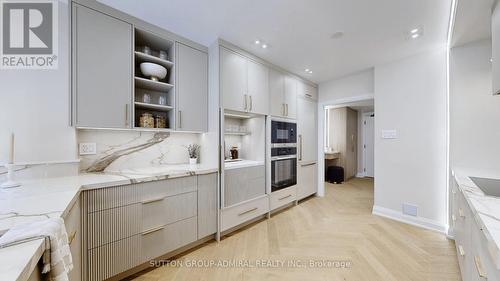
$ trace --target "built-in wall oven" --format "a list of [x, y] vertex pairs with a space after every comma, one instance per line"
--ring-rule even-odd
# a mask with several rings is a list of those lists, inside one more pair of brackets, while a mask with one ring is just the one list
[[272, 192], [292, 186], [297, 184], [297, 146], [296, 127], [296, 123], [285, 121], [272, 120], [271, 125], [271, 190]]

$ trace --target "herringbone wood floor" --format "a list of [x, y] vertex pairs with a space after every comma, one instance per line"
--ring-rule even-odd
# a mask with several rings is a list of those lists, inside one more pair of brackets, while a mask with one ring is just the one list
[[251, 262], [262, 259], [277, 260], [300, 260], [304, 262], [311, 260], [348, 260], [353, 264], [348, 268], [293, 268], [289, 267], [267, 268], [214, 268], [160, 267], [137, 276], [137, 280], [329, 280], [366, 280], [370, 281], [383, 280], [399, 281], [406, 280], [461, 280], [453, 241], [448, 240], [444, 235], [372, 215], [371, 210], [373, 203], [373, 181], [369, 179], [355, 179], [341, 185], [326, 184], [326, 194], [324, 198], [315, 197], [307, 200], [294, 207], [273, 215], [271, 219], [261, 221], [227, 237], [219, 243], [211, 242], [178, 258], [177, 261], [208, 260], [247, 260]]

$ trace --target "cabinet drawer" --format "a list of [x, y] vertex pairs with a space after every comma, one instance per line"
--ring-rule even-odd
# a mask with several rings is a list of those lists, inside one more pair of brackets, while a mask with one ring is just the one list
[[135, 235], [141, 232], [141, 221], [142, 217], [141, 210], [141, 204], [137, 203], [131, 205], [95, 212], [88, 214], [88, 249], [92, 249], [115, 241]]
[[264, 214], [269, 211], [269, 200], [267, 196], [263, 196], [263, 197], [247, 202], [222, 210], [222, 215], [221, 222], [223, 231], [227, 230], [233, 227]]
[[134, 235], [134, 236], [101, 246], [88, 251], [88, 268], [87, 273], [89, 281], [99, 281], [107, 279], [136, 266], [141, 263], [141, 247], [140, 249], [141, 239], [140, 235]]
[[270, 194], [270, 210], [274, 210], [285, 205], [290, 203], [296, 200], [296, 186], [292, 186], [278, 191], [276, 191]]
[[197, 240], [197, 217], [195, 216], [190, 218], [176, 222], [171, 224], [150, 229], [142, 232], [140, 236], [140, 241], [142, 252], [141, 261], [144, 262], [161, 256]]
[[472, 251], [472, 259], [471, 272], [472, 280], [500, 280], [500, 270], [497, 269], [489, 252], [489, 242], [486, 237], [482, 230], [475, 224], [471, 228], [472, 235], [471, 239]]
[[141, 203], [142, 207], [142, 227], [141, 231], [145, 231], [152, 228], [166, 225], [188, 218], [192, 217], [197, 215], [197, 193], [195, 192], [188, 193], [167, 197], [144, 201]]
[[242, 202], [256, 198], [265, 194], [265, 165], [260, 166], [236, 169], [234, 169], [225, 171], [224, 180], [224, 207], [232, 206]]
[[197, 190], [197, 176], [190, 176], [159, 181], [155, 181], [146, 183], [137, 184], [141, 186], [141, 194], [140, 201], [153, 200], [162, 197], [166, 197], [184, 193], [192, 192]]

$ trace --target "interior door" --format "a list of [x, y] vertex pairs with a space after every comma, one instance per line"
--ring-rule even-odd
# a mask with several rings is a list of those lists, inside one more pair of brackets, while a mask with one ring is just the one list
[[297, 101], [298, 81], [291, 77], [287, 76], [285, 79], [285, 85], [284, 100], [286, 107], [285, 113], [285, 117], [289, 118], [293, 118], [295, 119], [297, 115]]
[[374, 177], [374, 114], [370, 114], [365, 116], [364, 127], [364, 149], [365, 169], [365, 176]]
[[224, 108], [227, 109], [239, 111], [246, 111], [248, 107], [248, 99], [244, 98], [248, 95], [247, 86], [247, 59], [240, 55], [224, 48], [221, 48], [220, 54], [221, 74], [221, 89]]
[[129, 128], [131, 123], [132, 83], [133, 76], [132, 71], [132, 26], [125, 22], [79, 5], [74, 4], [73, 8], [74, 16], [73, 20], [75, 34], [73, 43], [75, 51], [74, 62], [75, 68], [74, 75], [76, 107], [76, 127], [125, 128]]
[[299, 162], [309, 162], [317, 160], [317, 112], [317, 103], [311, 99], [305, 98], [297, 98], [298, 105], [297, 128], [300, 136], [298, 146], [299, 144]]
[[283, 117], [284, 111], [284, 78], [285, 76], [281, 73], [273, 69], [271, 69], [269, 73], [270, 105], [270, 115], [278, 117]]
[[248, 74], [248, 84], [249, 106], [248, 111], [265, 115], [269, 115], [269, 69], [265, 65], [255, 62], [251, 60], [247, 60]]
[[176, 91], [178, 116], [177, 121], [177, 129], [187, 131], [206, 131], [208, 125], [207, 117], [208, 105], [208, 58], [206, 53], [200, 51], [180, 43], [176, 44], [177, 59], [176, 63], [177, 77]]

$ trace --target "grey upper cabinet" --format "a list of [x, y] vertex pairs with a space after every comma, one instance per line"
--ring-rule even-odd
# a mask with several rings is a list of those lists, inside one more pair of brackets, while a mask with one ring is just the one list
[[133, 56], [132, 51], [133, 25], [77, 4], [73, 4], [73, 70], [74, 122], [77, 127], [126, 128], [131, 128], [132, 92], [132, 60]]
[[269, 76], [270, 108], [271, 116], [290, 118], [296, 119], [297, 95], [297, 81], [293, 78], [285, 74], [271, 68]]
[[493, 94], [497, 95], [500, 94], [500, 4], [497, 4], [493, 12], [492, 17], [492, 72]]
[[269, 69], [264, 65], [247, 58], [237, 53], [222, 47], [220, 52], [221, 76], [221, 92], [223, 101], [223, 105], [225, 109], [255, 113], [266, 115], [269, 113]]
[[271, 116], [284, 117], [285, 112], [284, 91], [285, 75], [278, 71], [271, 69], [269, 73], [269, 82], [270, 104], [270, 112]]
[[177, 80], [176, 85], [177, 107], [177, 129], [185, 131], [207, 131], [208, 99], [208, 57], [206, 53], [180, 43], [176, 43], [176, 50], [177, 55], [176, 62]]
[[254, 113], [262, 114], [265, 115], [269, 114], [269, 69], [265, 66], [259, 63], [255, 62], [251, 60], [247, 60], [248, 86], [248, 94], [249, 104], [248, 111]]
[[299, 148], [298, 152], [299, 154], [298, 158], [299, 162], [311, 162], [317, 160], [317, 142], [318, 144], [317, 135], [318, 135], [317, 128], [317, 104], [313, 99], [301, 97], [297, 99], [298, 103], [298, 107], [297, 128], [299, 136], [298, 142]]
[[239, 111], [247, 111], [248, 106], [247, 81], [247, 73], [246, 58], [234, 52], [221, 48], [220, 54], [221, 74], [221, 90], [224, 108]]
[[297, 114], [296, 112], [297, 110], [297, 86], [299, 82], [295, 79], [289, 76], [286, 76], [285, 79], [284, 104], [285, 102], [285, 116], [283, 117], [292, 118], [296, 118]]

